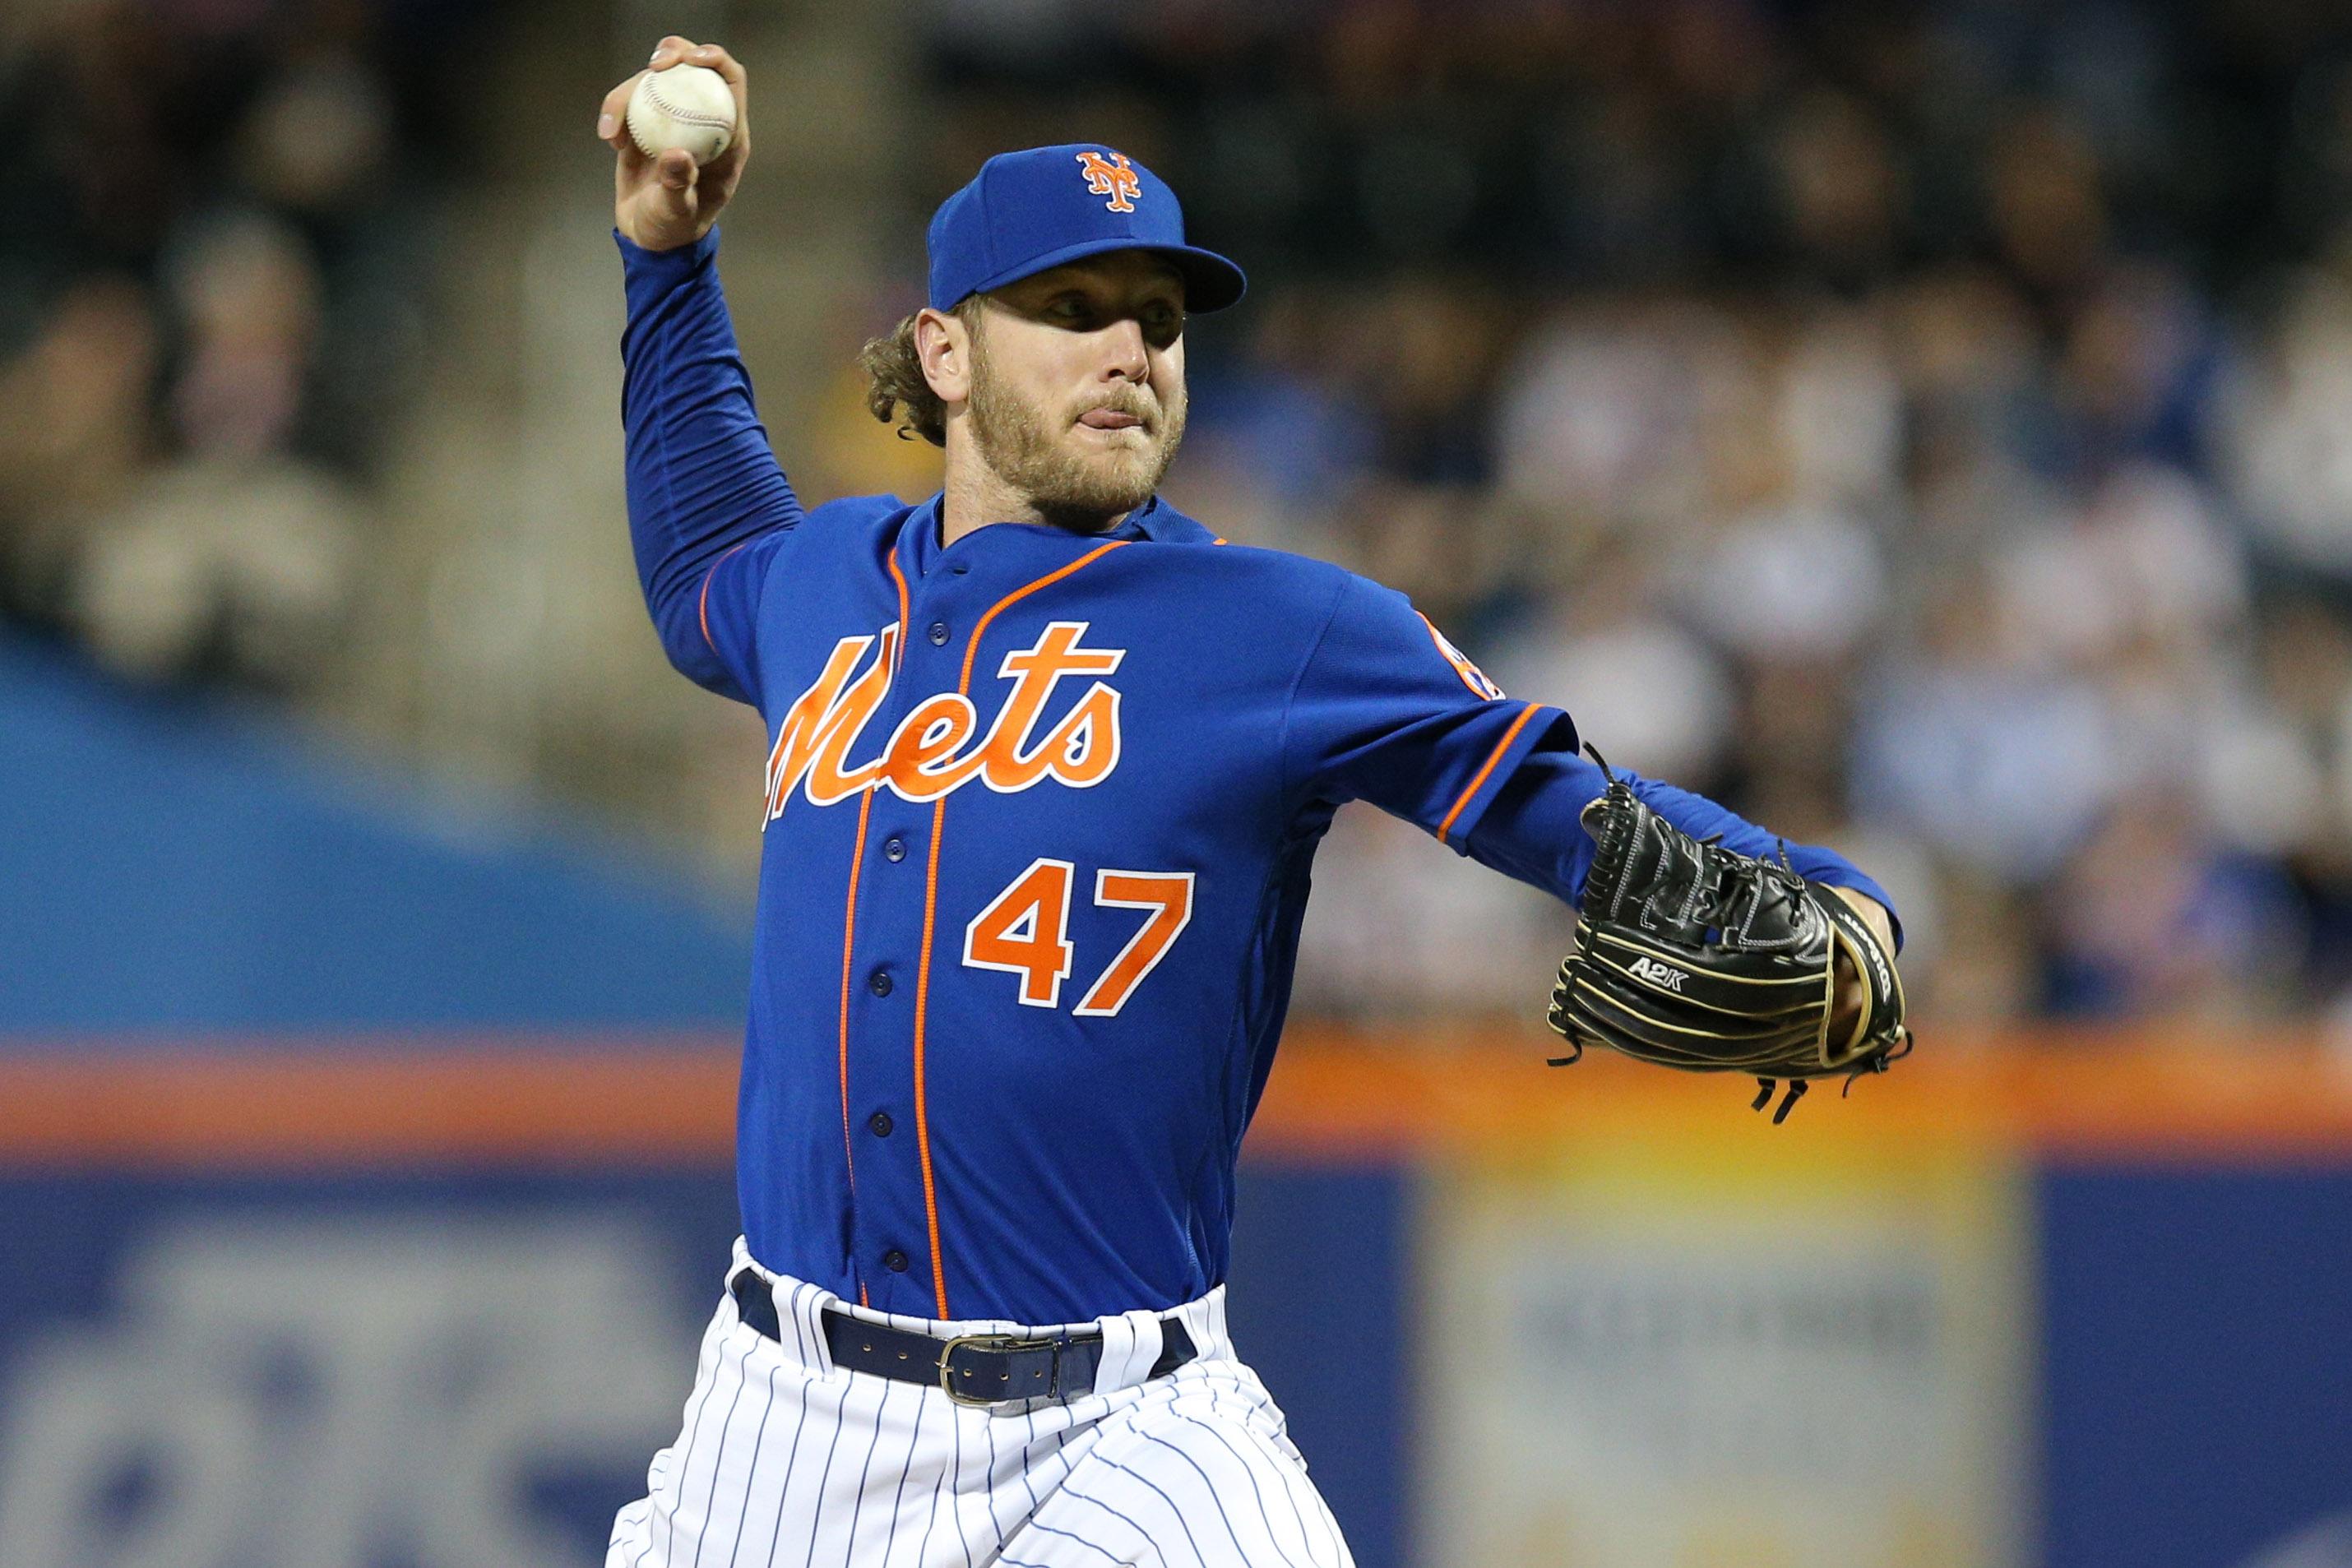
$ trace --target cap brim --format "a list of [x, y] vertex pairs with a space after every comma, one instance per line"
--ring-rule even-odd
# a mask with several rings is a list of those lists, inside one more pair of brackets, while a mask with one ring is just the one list
[[1027, 259], [976, 283], [971, 292], [982, 293], [1087, 256], [1121, 250], [1142, 250], [1168, 257], [1183, 276], [1186, 286], [1185, 308], [1189, 314], [1223, 309], [1240, 301], [1246, 290], [1246, 277], [1235, 262], [1202, 247], [1153, 244], [1125, 237], [1105, 237], [1055, 249]]

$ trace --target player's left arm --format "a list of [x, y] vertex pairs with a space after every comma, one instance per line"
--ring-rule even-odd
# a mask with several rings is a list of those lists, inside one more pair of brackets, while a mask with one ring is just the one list
[[[1571, 723], [1552, 730], [1520, 759], [1463, 843], [1461, 852], [1514, 877], [1551, 890], [1579, 906], [1596, 846], [1580, 815], [1607, 787], [1601, 769], [1578, 749], [1579, 738]], [[1900, 930], [1890, 897], [1877, 882], [1832, 848], [1785, 840], [1705, 796], [1621, 768], [1614, 771], [1643, 802], [1674, 825], [1698, 839], [1718, 836], [1726, 846], [1743, 854], [1775, 860], [1785, 851], [1791, 867], [1807, 880], [1833, 889], [1852, 904], [1891, 949], [1899, 948]]]
[[[1426, 828], [1452, 849], [1580, 906], [1596, 846], [1580, 816], [1608, 787], [1601, 769], [1580, 751], [1580, 736], [1566, 710], [1503, 695], [1400, 595], [1358, 577], [1345, 580], [1294, 690], [1286, 736], [1286, 768], [1302, 799], [1361, 799]], [[1716, 836], [1741, 853], [1778, 857], [1784, 841], [1704, 796], [1619, 770], [1639, 797], [1670, 822], [1698, 838]], [[1841, 853], [1823, 846], [1786, 842], [1792, 868], [1810, 881], [1841, 890], [1891, 943], [1900, 940], [1892, 901], [1879, 884]]]

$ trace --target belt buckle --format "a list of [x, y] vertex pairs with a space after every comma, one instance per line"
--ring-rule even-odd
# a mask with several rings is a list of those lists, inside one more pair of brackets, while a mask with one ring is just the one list
[[[1058, 1396], [1059, 1352], [1066, 1341], [1058, 1338], [1024, 1338], [1005, 1334], [970, 1334], [949, 1339], [940, 1355], [939, 1366], [940, 1386], [954, 1405], [981, 1408], [1013, 1400]], [[1050, 1350], [1055, 1353], [1047, 1389], [1043, 1395], [1013, 1394], [990, 1398], [961, 1392], [954, 1386], [952, 1357], [959, 1349], [970, 1347], [1000, 1354]]]

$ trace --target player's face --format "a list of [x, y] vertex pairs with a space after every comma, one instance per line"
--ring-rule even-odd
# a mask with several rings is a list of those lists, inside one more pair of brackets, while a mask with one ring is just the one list
[[1150, 497], [1179, 446], [1185, 424], [1183, 282], [1170, 265], [1142, 251], [1120, 251], [1090, 257], [1034, 276], [990, 294], [973, 325], [969, 411], [979, 455], [1000, 478], [1045, 513], [1108, 517], [1130, 510]]

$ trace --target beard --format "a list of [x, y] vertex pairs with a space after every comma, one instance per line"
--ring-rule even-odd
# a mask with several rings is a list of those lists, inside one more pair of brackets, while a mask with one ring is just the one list
[[[1176, 454], [1186, 424], [1186, 401], [1181, 387], [1164, 405], [1149, 388], [1126, 382], [1097, 399], [1053, 412], [1024, 398], [993, 375], [982, 332], [972, 334], [971, 384], [968, 405], [977, 453], [994, 475], [1030, 503], [1046, 522], [1090, 533], [1150, 500]], [[1142, 420], [1143, 439], [1084, 449], [1069, 434], [1084, 413], [1101, 407]]]

